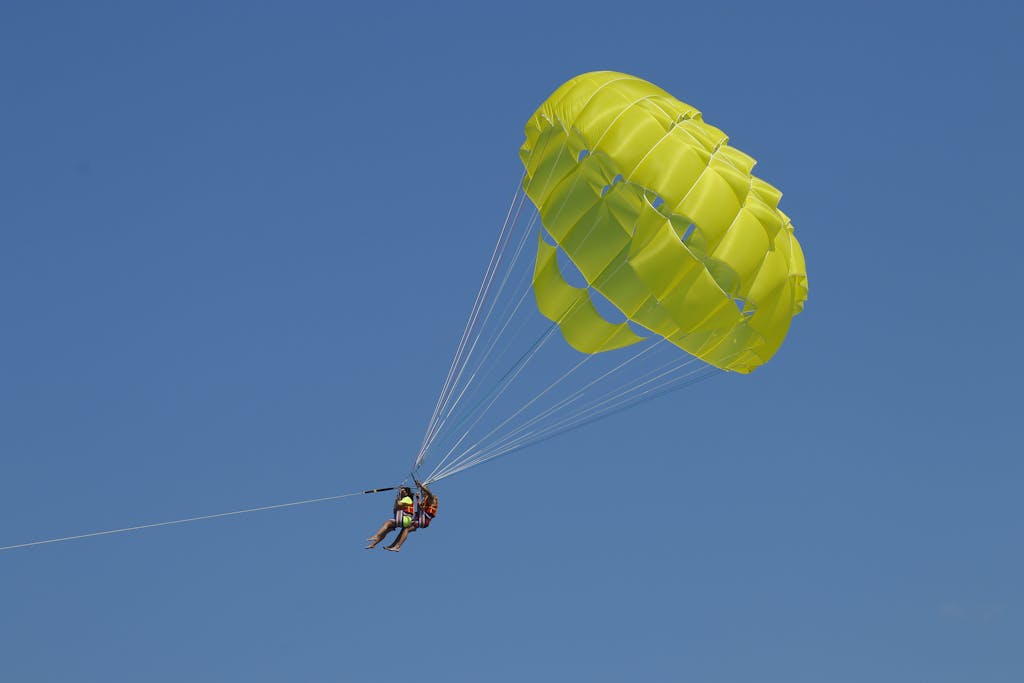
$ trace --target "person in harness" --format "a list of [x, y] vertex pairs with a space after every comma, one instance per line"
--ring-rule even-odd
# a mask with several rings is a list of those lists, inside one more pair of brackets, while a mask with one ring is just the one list
[[402, 527], [396, 539], [384, 549], [394, 552], [398, 552], [410, 533], [419, 529], [428, 527], [436, 515], [438, 508], [438, 498], [422, 483], [415, 479], [419, 492], [416, 496], [416, 508], [411, 525]]
[[406, 486], [400, 486], [393, 505], [393, 517], [384, 522], [375, 534], [367, 539], [369, 543], [365, 548], [370, 549], [375, 547], [392, 531], [396, 529], [404, 530], [413, 526], [415, 511], [413, 494], [410, 488]]

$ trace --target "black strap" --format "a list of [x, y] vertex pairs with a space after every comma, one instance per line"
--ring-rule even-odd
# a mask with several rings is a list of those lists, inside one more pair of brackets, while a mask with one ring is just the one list
[[383, 488], [380, 488], [365, 490], [361, 493], [365, 494], [370, 494], [394, 490], [399, 487], [387, 487]]

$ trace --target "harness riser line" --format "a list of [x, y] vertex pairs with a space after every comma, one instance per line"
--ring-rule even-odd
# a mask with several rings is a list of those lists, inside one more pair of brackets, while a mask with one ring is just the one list
[[225, 512], [133, 526], [116, 529], [87, 533], [23, 543], [4, 546], [0, 546], [0, 552], [10, 550], [55, 543], [144, 530], [159, 527], [176, 525], [250, 513], [261, 511], [266, 511], [335, 500], [361, 495], [395, 490], [398, 486], [360, 491], [344, 494], [250, 508], [235, 511]]

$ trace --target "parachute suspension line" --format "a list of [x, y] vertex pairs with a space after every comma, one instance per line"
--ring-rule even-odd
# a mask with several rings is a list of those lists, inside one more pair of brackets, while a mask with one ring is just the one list
[[[501, 397], [504, 390], [514, 382], [519, 372], [524, 368], [530, 356], [529, 352], [523, 353], [513, 366], [500, 381], [493, 386], [490, 390], [467, 411], [465, 416], [449, 430], [457, 432], [476, 416], [482, 418], [486, 410], [484, 403], [489, 400], [488, 405]], [[550, 335], [545, 334], [538, 338], [531, 347], [541, 347]], [[428, 450], [436, 442], [432, 439], [428, 446]], [[463, 391], [470, 389], [471, 385], [467, 384]], [[554, 333], [553, 325], [549, 332]], [[474, 421], [470, 428], [477, 423]]]
[[[592, 356], [588, 355], [579, 363], [517, 410], [488, 434], [481, 438], [477, 443], [470, 447], [469, 451], [478, 445], [481, 441], [485, 440], [544, 396], [550, 391], [557, 386], [566, 378], [570, 376]], [[466, 432], [445, 456], [441, 460], [435, 467], [434, 472], [437, 472], [452, 455], [454, 451], [468, 435], [469, 430], [482, 419], [487, 410], [504, 392], [506, 385], [494, 398], [483, 411], [481, 411], [478, 417]], [[577, 303], [562, 314], [556, 324], [560, 325], [569, 315], [571, 315], [582, 302], [580, 299]], [[532, 232], [532, 227], [537, 217], [539, 217], [539, 211], [535, 211], [527, 230], [524, 231], [523, 240]], [[585, 242], [590, 236], [595, 228], [592, 224], [583, 237], [581, 243]], [[625, 265], [625, 261], [617, 265], [611, 274], [613, 275]], [[509, 379], [509, 385], [519, 373], [517, 372]], [[512, 262], [514, 264], [518, 260], [519, 250], [517, 250], [516, 257]], [[579, 180], [579, 176], [572, 181], [574, 186]], [[562, 209], [560, 208], [555, 216], [556, 220]], [[549, 337], [545, 334], [542, 341], [546, 341]], [[494, 341], [500, 336], [501, 332], [500, 330]], [[564, 152], [564, 148], [560, 151], [559, 156]], [[429, 446], [429, 440], [427, 443], [427, 449]], [[520, 249], [523, 247], [521, 242]]]
[[455, 392], [461, 382], [462, 374], [468, 367], [483, 330], [490, 319], [520, 256], [530, 231], [538, 218], [535, 210], [528, 226], [515, 251], [512, 259], [481, 326], [480, 336], [474, 340], [459, 374], [453, 382], [451, 390], [439, 414], [439, 418], [425, 440], [422, 449], [423, 453], [427, 452], [451, 415], [455, 412], [467, 391], [471, 388], [480, 370], [485, 367], [495, 347], [502, 338], [505, 331], [511, 323], [530, 290], [524, 286], [524, 292], [510, 312], [506, 309], [505, 322], [497, 332], [480, 358], [475, 362], [475, 366], [456, 397]]
[[[582, 299], [564, 312], [533, 344], [502, 378], [486, 398], [487, 404], [481, 408], [479, 403], [466, 419], [476, 416], [472, 423], [464, 430], [461, 436], [434, 468], [425, 483], [436, 481], [436, 475], [452, 457], [455, 451], [469, 435], [472, 429], [486, 414], [489, 409], [507, 390], [525, 368], [527, 364], [553, 335], [554, 331], [559, 328], [562, 321], [574, 312]], [[533, 398], [498, 426], [495, 431], [517, 416], [569, 376], [594, 356], [587, 355], [581, 361]]]
[[[725, 372], [712, 366], [703, 365], [681, 376], [671, 376], [692, 364], [701, 362], [696, 358], [691, 358], [681, 363], [673, 361], [647, 373], [631, 384], [594, 399], [591, 404], [561, 417], [554, 423], [534, 432], [516, 437], [523, 427], [501, 436], [497, 443], [462, 456], [442, 471], [432, 476], [437, 480], [507, 453], [538, 442], [649, 400]], [[649, 348], [622, 363], [597, 381], [636, 359]], [[545, 416], [539, 416], [530, 422], [535, 423]], [[648, 389], [639, 391], [650, 384]], [[555, 412], [553, 407], [548, 413]], [[574, 397], [570, 396], [563, 403]]]
[[[493, 385], [488, 393], [467, 410], [465, 415], [454, 425], [447, 428], [446, 434], [456, 433], [464, 427], [466, 423], [486, 409], [485, 402], [496, 400], [508, 385], [512, 383], [518, 373], [530, 359], [532, 350], [543, 344], [553, 331], [553, 324], [550, 329], [545, 331], [531, 344], [530, 348], [519, 357], [501, 379]], [[458, 401], [462, 401], [462, 396], [471, 389], [478, 391], [480, 387], [474, 386], [475, 372], [473, 376], [460, 393]], [[427, 450], [433, 447], [437, 438], [441, 435], [441, 431], [437, 430], [428, 443]], [[514, 312], [518, 311], [522, 302], [530, 290], [526, 289], [516, 306]], [[455, 412], [457, 405], [453, 405], [447, 412], [445, 419], [446, 422]], [[501, 353], [508, 352], [511, 342], [507, 342]], [[499, 341], [501, 337], [496, 337], [492, 343], [492, 347]], [[502, 331], [507, 327], [507, 323], [502, 327]]]
[[[479, 448], [480, 444], [496, 434], [516, 417], [548, 393], [596, 356], [587, 354], [581, 361], [558, 378], [474, 444], [464, 450], [458, 456], [454, 456], [455, 451], [468, 434], [470, 429], [482, 418], [482, 413], [435, 467], [429, 476], [428, 483], [448, 475], [443, 473], [449, 468], [465, 469], [459, 466], [465, 459], [479, 454], [485, 448]], [[567, 403], [571, 403], [574, 397], [580, 397], [585, 389], [613, 374], [619, 369], [651, 350], [663, 340], [648, 346], [603, 375], [541, 413], [508, 433], [502, 435], [496, 440], [499, 444], [548, 416]], [[557, 323], [548, 328], [551, 333], [557, 328]], [[539, 348], [542, 343], [534, 345]], [[692, 362], [697, 359], [692, 359], [686, 362]]]
[[353, 492], [339, 495], [316, 498], [213, 514], [140, 525], [36, 541], [4, 546], [0, 547], [0, 551], [4, 551], [48, 544], [130, 532], [159, 527], [183, 524], [262, 511], [272, 510], [337, 500], [355, 496], [392, 490], [396, 487]]
[[[456, 427], [461, 435], [436, 465], [425, 481], [429, 483], [487, 460], [574, 427], [578, 423], [588, 422], [643, 398], [644, 394], [657, 390], [658, 385], [636, 395], [632, 393], [678, 369], [676, 368], [646, 383], [640, 382], [616, 393], [609, 392], [588, 405], [568, 412], [543, 429], [534, 427], [581, 399], [581, 389], [513, 430], [487, 443], [507, 425], [555, 388], [590, 359], [589, 355], [468, 448], [456, 454], [473, 429], [495, 403], [508, 389], [562, 321], [575, 310], [575, 306], [564, 313], [556, 323], [543, 333], [527, 352], [519, 358], [486, 397], [469, 411]], [[489, 344], [485, 341], [486, 350], [474, 367], [462, 389], [458, 390], [462, 376], [469, 366], [478, 344], [476, 324], [484, 307], [484, 301], [479, 299], [473, 311], [472, 343], [458, 370], [450, 372], [444, 395], [440, 398], [432, 423], [416, 461], [418, 467], [441, 435], [442, 429], [471, 389], [484, 366], [504, 334], [513, 316], [508, 316]], [[481, 336], [497, 306], [500, 295], [507, 283], [539, 212], [534, 212], [529, 229], [525, 231], [507, 272], [479, 327]], [[654, 344], [636, 354], [585, 387], [589, 387], [614, 373], [620, 368], [659, 344]], [[503, 241], [496, 261], [501, 262], [509, 239], [506, 225], [503, 229]], [[517, 312], [529, 289], [513, 307], [513, 313]], [[513, 204], [520, 206], [524, 198], [520, 196]], [[489, 274], [488, 291], [494, 276], [493, 271]], [[659, 386], [680, 379], [671, 377]], [[581, 242], [587, 239], [593, 229], [592, 225]], [[465, 346], [465, 337], [459, 351], [460, 357]], [[511, 224], [518, 223], [519, 210]], [[473, 420], [466, 429], [462, 430], [468, 420]], [[573, 186], [579, 182], [579, 176], [572, 181]]]
[[[562, 321], [575, 310], [575, 306], [564, 313], [531, 347], [502, 378], [485, 399], [487, 405], [479, 404], [456, 426], [463, 434], [435, 466], [425, 482], [429, 483], [443, 477], [448, 470], [460, 471], [466, 468], [459, 465], [466, 458], [480, 454], [479, 444], [493, 435], [571, 375], [595, 355], [588, 355], [582, 360], [521, 407], [489, 433], [472, 446], [466, 449], [456, 457], [455, 452], [470, 433], [472, 429], [485, 415], [487, 411], [511, 385], [525, 368], [528, 361], [536, 355], [547, 340], [551, 338], [555, 330]], [[620, 368], [658, 345], [660, 341], [641, 350], [631, 358], [620, 364]], [[511, 434], [501, 436], [498, 444], [538, 421], [537, 417]], [[463, 432], [461, 429], [470, 418], [474, 420]], [[541, 419], [552, 413], [551, 408], [538, 419]], [[615, 372], [617, 368], [601, 377], [605, 377]], [[566, 403], [565, 398], [559, 405]], [[566, 420], [572, 420], [571, 414]], [[520, 297], [520, 304], [524, 298]]]
[[[527, 282], [520, 282], [522, 293], [510, 310], [506, 309], [501, 316], [505, 321], [502, 327], [498, 330], [490, 344], [479, 361], [477, 367], [467, 382], [458, 399], [453, 403], [449, 412], [453, 412], [457, 406], [458, 402], [468, 389], [475, 379], [478, 372], [482, 369], [493, 354], [495, 348], [500, 341], [505, 341], [504, 348], [496, 355], [503, 356], [512, 342], [510, 338], [518, 335], [506, 335], [506, 331], [519, 312], [523, 303], [531, 293], [531, 289], [526, 286]], [[525, 325], [525, 321], [520, 321], [518, 333]], [[523, 279], [528, 279], [528, 272]]]
[[[594, 358], [596, 354], [586, 354], [584, 358], [502, 422], [489, 433], [477, 441], [474, 447], [499, 430], [577, 371], [589, 360]], [[664, 340], [663, 339], [643, 347], [629, 358], [575, 392], [576, 395], [610, 375], [615, 373], [619, 369], [655, 348]], [[566, 317], [572, 313], [575, 307], [573, 307], [556, 322], [560, 325]], [[621, 266], [621, 265], [612, 271], [613, 275]], [[567, 400], [563, 399], [555, 408]]]
[[[673, 377], [669, 375], [699, 360], [694, 357], [683, 363], [646, 381], [637, 382], [615, 393], [593, 402], [590, 406], [532, 435], [527, 435], [515, 441], [506, 439], [506, 443], [485, 453], [476, 453], [461, 464], [457, 464], [437, 478], [443, 478], [503, 455], [544, 440], [645, 402], [718, 375], [725, 374], [723, 370], [707, 364], [680, 376]], [[653, 385], [642, 391], [637, 391], [646, 385]]]
[[[647, 374], [624, 389], [608, 392], [583, 406], [571, 406], [582, 398], [584, 391], [663, 343], [663, 339], [644, 348], [612, 369], [513, 430], [483, 445], [503, 428], [586, 363], [594, 355], [589, 355], [471, 446], [455, 454], [474, 428], [499, 398], [512, 385], [529, 361], [552, 336], [559, 323], [573, 311], [573, 307], [543, 333], [482, 400], [454, 427], [461, 436], [448, 450], [424, 481], [429, 483], [603, 417], [645, 400], [646, 396], [672, 383], [678, 383], [687, 377], [671, 377], [672, 373], [699, 360], [692, 357], [680, 365], [675, 361], [668, 364], [672, 369], [646, 381]], [[444, 406], [441, 415], [423, 450], [423, 457], [434, 444], [444, 424], [453, 414], [476, 380], [477, 375], [505, 335], [506, 330], [530, 292], [527, 286], [495, 336], [486, 344], [487, 348], [452, 404]], [[519, 260], [525, 240], [532, 232], [539, 213], [534, 211], [529, 226], [516, 249], [511, 268], [504, 278], [480, 328], [484, 329], [488, 320], [497, 308], [499, 295], [509, 280], [511, 271]], [[566, 412], [544, 428], [538, 425], [560, 412]], [[460, 383], [457, 379], [448, 394], [449, 403]], [[469, 365], [470, 352], [460, 372], [464, 372]], [[473, 421], [466, 429], [462, 430], [468, 420]], [[474, 351], [479, 340], [475, 339], [472, 347]], [[639, 391], [652, 384], [646, 391]]]
[[563, 420], [533, 434], [524, 436], [515, 442], [508, 442], [498, 451], [488, 454], [484, 461], [538, 442], [572, 429], [598, 420], [620, 411], [714, 376], [723, 372], [716, 368], [702, 367], [642, 392], [628, 395], [635, 392], [635, 387], [595, 403], [571, 417]]
[[[525, 171], [519, 181], [497, 243], [473, 308], [454, 360], [450, 369], [419, 451], [414, 461], [413, 471], [417, 470], [423, 462], [432, 441], [439, 431], [438, 417], [443, 413], [461, 374], [461, 369], [457, 374], [455, 369], [468, 339], [473, 335], [475, 322], [486, 297], [486, 290], [494, 276], [510, 235], [518, 221], [521, 209], [526, 200], [524, 185], [526, 176]], [[545, 182], [549, 183], [558, 160], [564, 152], [564, 148], [559, 151], [556, 165], [551, 167]], [[515, 261], [508, 267], [509, 273], [513, 269]], [[512, 207], [515, 207], [515, 217], [513, 218]], [[449, 416], [454, 407], [446, 411]], [[468, 364], [469, 355], [463, 361]], [[530, 234], [528, 229], [523, 236]], [[450, 383], [455, 376], [454, 385]], [[530, 155], [531, 160], [536, 149]]]
[[[656, 348], [665, 340], [660, 338], [658, 341], [648, 345], [632, 355], [618, 365], [586, 384], [518, 427], [501, 436], [499, 441], [512, 438], [553, 414], [582, 397], [585, 391]], [[588, 354], [583, 360], [564, 374], [533, 399], [467, 449], [454, 460], [460, 460], [473, 452], [486, 452], [488, 448], [481, 448], [479, 444], [483, 443], [532, 404], [549, 392], [594, 356]]]
[[625, 391], [616, 396], [577, 414], [573, 417], [516, 441], [504, 445], [497, 449], [484, 454], [477, 454], [471, 459], [448, 469], [434, 478], [434, 481], [448, 477], [475, 466], [551, 438], [653, 399], [718, 375], [725, 372], [711, 366], [706, 366], [690, 372], [687, 376], [673, 379], [672, 386], [661, 385], [660, 390], [655, 389], [624, 399]]
[[479, 313], [497, 269], [500, 258], [525, 199], [525, 194], [522, 190], [522, 178], [518, 184], [487, 268], [455, 355], [439, 396], [419, 453], [415, 459], [414, 470], [421, 464], [427, 442], [437, 418], [450, 390], [450, 384], [463, 358], [463, 352], [467, 342], [472, 336]]
[[[472, 428], [483, 418], [487, 411], [508, 389], [540, 349], [553, 335], [558, 328], [557, 323], [552, 323], [506, 373], [484, 398], [482, 402], [477, 404], [458, 426], [462, 434], [456, 443], [435, 467], [435, 471], [448, 460], [454, 451], [468, 436]], [[464, 430], [462, 428], [467, 420], [475, 418]], [[432, 473], [425, 484], [434, 481]]]
[[453, 383], [461, 371], [460, 367], [466, 360], [464, 353], [467, 343], [473, 336], [480, 310], [486, 298], [492, 281], [497, 271], [504, 248], [511, 233], [513, 210], [518, 214], [524, 199], [517, 188], [486, 270], [457, 349], [437, 402], [426, 433], [421, 451], [418, 455], [413, 469], [419, 465], [422, 460], [425, 445], [440, 413], [443, 405], [449, 396]]
[[595, 411], [588, 415], [579, 415], [573, 421], [550, 427], [527, 439], [523, 439], [503, 446], [501, 450], [479, 456], [442, 474], [438, 479], [453, 475], [486, 462], [514, 452], [561, 434], [587, 425], [612, 415], [632, 408], [639, 404], [677, 390], [717, 376], [725, 372], [716, 368], [706, 367], [692, 372], [694, 377], [670, 387], [665, 387], [655, 393], [646, 393], [616, 402], [610, 408], [599, 412]]
[[[513, 419], [514, 415], [480, 439], [472, 446], [455, 458], [450, 467], [458, 467], [464, 462], [494, 448], [498, 448], [502, 442], [512, 439], [518, 434], [546, 418], [582, 395], [585, 390], [611, 375], [629, 363], [652, 350], [660, 343], [660, 341], [644, 348], [620, 364], [571, 394], [540, 414], [532, 418], [510, 432], [503, 434], [497, 439], [497, 443], [486, 447], [479, 447], [480, 444], [498, 432], [502, 426]], [[588, 355], [583, 360], [557, 380], [534, 399], [531, 403], [538, 399], [571, 374], [580, 368], [585, 362], [594, 356]], [[525, 406], [516, 413], [520, 412], [529, 406]]]
[[[504, 267], [505, 273], [498, 289], [487, 306], [487, 312], [480, 324], [476, 326], [472, 337], [473, 341], [463, 358], [460, 368], [451, 383], [443, 404], [438, 413], [439, 417], [425, 438], [421, 454], [418, 458], [418, 462], [422, 462], [434, 439], [440, 432], [445, 422], [452, 414], [465, 391], [470, 388], [477, 371], [484, 366], [483, 359], [477, 362], [475, 371], [466, 382], [465, 386], [453, 404], [452, 399], [455, 391], [461, 382], [463, 374], [469, 366], [483, 333], [508, 282], [509, 278], [522, 251], [525, 240], [525, 234], [516, 249], [512, 261]], [[525, 195], [519, 198], [516, 215], [511, 224], [513, 230], [519, 219]], [[507, 237], [498, 260], [504, 259], [508, 242]], [[500, 271], [501, 267], [496, 267], [495, 272]], [[537, 219], [535, 212], [533, 220]], [[477, 316], [479, 320], [479, 310]]]
[[[585, 355], [583, 359], [555, 380], [539, 393], [528, 401], [481, 438], [471, 445], [462, 453], [454, 458], [454, 462], [457, 462], [468, 453], [475, 451], [479, 446], [481, 442], [485, 441], [551, 391], [582, 366], [594, 357], [591, 355]], [[445, 460], [454, 453], [455, 448], [461, 443], [461, 439], [445, 457]]]
[[[474, 419], [474, 417], [482, 417], [490, 403], [486, 403], [492, 400], [497, 400], [506, 386], [511, 385], [515, 379], [514, 374], [505, 379], [503, 383], [495, 384], [488, 393], [467, 410], [465, 415], [446, 432], [446, 434], [457, 433], [469, 421]], [[460, 401], [464, 393], [474, 387], [468, 382], [461, 392], [458, 400]], [[428, 445], [428, 452], [437, 442], [433, 438]], [[451, 455], [451, 450], [442, 460], [438, 467]], [[525, 355], [521, 360], [524, 367], [527, 360], [529, 360]], [[453, 405], [451, 415], [457, 406]], [[506, 346], [502, 353], [508, 350]], [[441, 436], [440, 431], [436, 436]], [[518, 369], [514, 365], [513, 370]]]
[[[504, 438], [502, 443], [496, 444], [482, 454], [487, 455], [489, 451], [504, 450], [510, 444], [521, 444], [533, 443], [538, 435], [555, 434], [561, 432], [564, 425], [572, 425], [581, 419], [587, 419], [592, 416], [602, 416], [613, 413], [615, 408], [627, 401], [649, 394], [678, 380], [708, 370], [704, 367], [691, 371], [682, 376], [665, 380], [659, 377], [644, 384], [662, 380], [645, 391], [638, 391], [643, 386], [638, 383], [621, 389], [594, 400], [588, 405], [560, 418], [554, 423], [532, 433], [527, 433], [517, 437], [511, 434]], [[675, 372], [689, 364], [688, 362], [681, 366], [670, 370], [669, 373]], [[605, 411], [605, 406], [611, 406], [613, 410]]]

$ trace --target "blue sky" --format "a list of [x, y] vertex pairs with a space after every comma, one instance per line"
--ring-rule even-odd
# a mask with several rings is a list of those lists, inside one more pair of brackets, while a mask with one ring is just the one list
[[404, 475], [418, 447], [520, 170], [517, 153], [525, 120], [559, 83], [586, 70], [613, 69], [645, 77], [693, 105], [758, 162], [757, 173], [780, 188], [808, 260], [811, 299], [774, 362], [748, 377], [720, 377], [440, 482], [441, 515], [398, 554], [363, 551], [362, 540], [390, 510], [387, 494], [0, 553], [0, 679], [14, 681], [372, 681], [422, 673], [426, 680], [687, 680], [707, 682], [1018, 681], [1024, 678], [1024, 518], [1016, 292], [1020, 252], [1022, 10], [1007, 1], [947, 10], [932, 3], [447, 3], [348, 6], [338, 3], [6, 3], [0, 14], [0, 67], [6, 139], [0, 159], [0, 545], [337, 494], [393, 483]]

